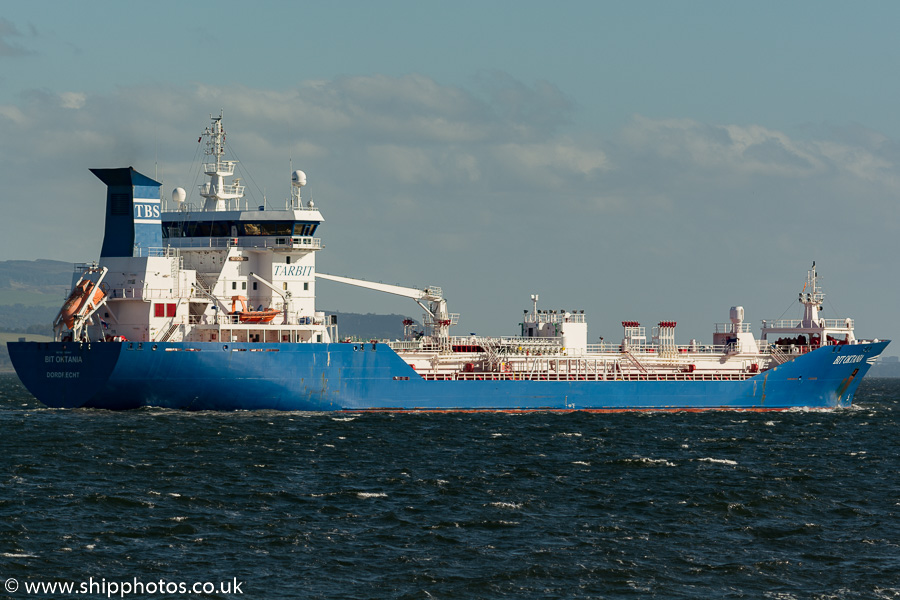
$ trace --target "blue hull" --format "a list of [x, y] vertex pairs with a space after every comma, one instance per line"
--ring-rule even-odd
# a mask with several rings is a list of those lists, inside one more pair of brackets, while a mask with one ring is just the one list
[[742, 381], [425, 381], [386, 344], [303, 344], [135, 343], [9, 342], [9, 354], [23, 384], [38, 400], [50, 407], [68, 408], [85, 407], [120, 410], [148, 406], [193, 410], [249, 410], [264, 409], [310, 411], [359, 410], [574, 410], [783, 409], [798, 407], [827, 408], [848, 407], [862, 378], [889, 341], [845, 346], [826, 346]]

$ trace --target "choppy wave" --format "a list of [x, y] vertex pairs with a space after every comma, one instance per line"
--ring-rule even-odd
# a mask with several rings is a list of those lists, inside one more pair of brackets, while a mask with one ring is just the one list
[[897, 598], [900, 567], [900, 446], [896, 433], [900, 382], [865, 380], [857, 396], [858, 409], [763, 413], [517, 414], [430, 414], [414, 415], [248, 412], [200, 414], [149, 408], [119, 413], [41, 408], [12, 377], [0, 377], [0, 429], [3, 433], [0, 486], [0, 579], [38, 580], [45, 574], [57, 581], [122, 580], [243, 581], [244, 596], [273, 599], [393, 598]]

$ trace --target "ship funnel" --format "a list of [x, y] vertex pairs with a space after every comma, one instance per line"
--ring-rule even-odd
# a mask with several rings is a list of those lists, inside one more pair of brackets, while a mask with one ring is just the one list
[[128, 167], [113, 169], [90, 169], [94, 174], [107, 185], [107, 202], [104, 238], [100, 257], [145, 257], [157, 254], [162, 250], [162, 234], [160, 188], [160, 183]]

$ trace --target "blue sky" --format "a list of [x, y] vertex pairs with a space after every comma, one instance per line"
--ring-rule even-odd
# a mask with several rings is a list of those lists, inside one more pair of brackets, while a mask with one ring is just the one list
[[[900, 4], [885, 2], [620, 2], [263, 2], [256, 4], [225, 2], [10, 2], [0, 16], [0, 145], [5, 183], [0, 257], [90, 261], [100, 252], [103, 189], [87, 168], [131, 165], [171, 187], [192, 187], [197, 137], [211, 114], [224, 109], [229, 142], [242, 162], [251, 193], [272, 201], [288, 194], [290, 160], [308, 173], [310, 193], [325, 215], [320, 271], [407, 285], [441, 285], [461, 319], [459, 333], [513, 334], [531, 293], [539, 293], [545, 308], [586, 309], [592, 337], [618, 338], [621, 320], [679, 320], [678, 339], [710, 339], [712, 323], [727, 320], [729, 306], [743, 304], [749, 320], [794, 316], [805, 270], [816, 259], [828, 295], [824, 317], [855, 316], [858, 336], [885, 338], [900, 333], [892, 313], [900, 294], [894, 261], [898, 248], [898, 81]], [[357, 312], [421, 312], [407, 301], [322, 283], [319, 294], [322, 307]]]

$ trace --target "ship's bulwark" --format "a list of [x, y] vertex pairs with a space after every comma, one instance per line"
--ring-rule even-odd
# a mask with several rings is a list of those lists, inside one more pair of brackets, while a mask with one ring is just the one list
[[50, 407], [124, 409], [153, 406], [192, 410], [243, 410], [264, 409], [313, 411], [354, 410], [586, 410], [749, 409], [776, 410], [796, 407], [827, 408], [849, 406], [862, 377], [889, 342], [884, 341], [845, 346], [825, 346], [742, 381], [693, 380], [577, 381], [505, 380], [427, 381], [385, 344], [146, 343], [13, 342], [8, 345], [11, 359], [23, 384], [42, 402]]

